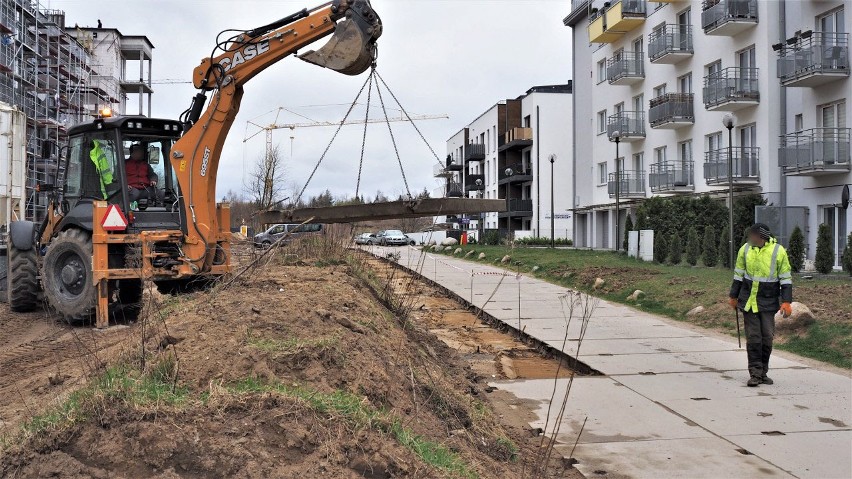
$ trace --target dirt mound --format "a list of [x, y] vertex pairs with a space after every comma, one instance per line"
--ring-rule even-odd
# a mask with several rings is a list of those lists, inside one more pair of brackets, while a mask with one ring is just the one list
[[29, 422], [21, 439], [9, 445], [0, 462], [0, 476], [25, 477], [332, 477], [521, 477], [522, 464], [513, 461], [518, 450], [488, 406], [481, 399], [482, 384], [468, 366], [432, 334], [401, 323], [345, 265], [326, 267], [272, 265], [224, 290], [176, 299], [165, 298], [147, 312], [149, 318], [133, 328], [141, 340], [115, 364], [62, 404]]

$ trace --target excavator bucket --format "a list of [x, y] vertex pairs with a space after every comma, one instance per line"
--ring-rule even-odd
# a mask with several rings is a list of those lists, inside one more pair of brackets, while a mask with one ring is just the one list
[[369, 0], [351, 0], [347, 2], [342, 1], [339, 3], [350, 3], [344, 19], [337, 24], [333, 35], [326, 45], [315, 51], [310, 51], [298, 56], [304, 61], [348, 75], [357, 75], [367, 70], [372, 64], [375, 59], [376, 51], [376, 42], [382, 33], [382, 22], [371, 6]]

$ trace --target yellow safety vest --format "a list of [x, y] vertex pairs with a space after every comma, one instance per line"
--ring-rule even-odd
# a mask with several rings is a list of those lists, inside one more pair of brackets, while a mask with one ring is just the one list
[[[734, 283], [737, 294], [742, 287], [748, 287], [748, 296], [743, 307], [744, 311], [758, 312], [761, 308], [765, 310], [775, 306], [780, 299], [785, 302], [792, 301], [791, 289], [792, 285], [792, 278], [791, 267], [786, 250], [773, 237], [762, 247], [753, 246], [748, 243], [742, 246], [737, 257], [734, 273]], [[732, 297], [743, 297], [738, 294]]]
[[110, 162], [101, 146], [101, 142], [98, 140], [93, 140], [94, 145], [90, 153], [90, 159], [94, 164], [99, 177], [101, 191], [104, 199], [108, 198], [106, 189], [106, 185], [112, 184], [114, 180]]

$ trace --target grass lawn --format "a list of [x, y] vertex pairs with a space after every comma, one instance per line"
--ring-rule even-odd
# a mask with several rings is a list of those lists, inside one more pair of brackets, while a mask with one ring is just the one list
[[[724, 268], [693, 267], [685, 264], [675, 266], [649, 263], [611, 252], [582, 250], [494, 246], [469, 245], [461, 247], [463, 254], [473, 250], [477, 252], [467, 260], [493, 265], [507, 254], [512, 256], [511, 268], [563, 286], [589, 292], [610, 301], [629, 304], [641, 310], [736, 335], [735, 315], [726, 303], [733, 273]], [[852, 368], [852, 280], [840, 277], [836, 279], [802, 280], [798, 278], [794, 279], [794, 298], [810, 307], [817, 318], [817, 323], [803, 331], [779, 332], [776, 339], [779, 348], [846, 368]], [[638, 302], [629, 302], [626, 298], [637, 289], [646, 293]], [[705, 312], [689, 317], [686, 313], [698, 306], [704, 306]], [[604, 286], [596, 292], [592, 289], [597, 277], [605, 280]], [[485, 253], [485, 260], [477, 260], [479, 253]]]

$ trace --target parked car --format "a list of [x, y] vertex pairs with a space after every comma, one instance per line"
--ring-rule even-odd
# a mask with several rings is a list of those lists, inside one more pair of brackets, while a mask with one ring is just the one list
[[408, 243], [410, 246], [414, 246], [416, 245], [416, 241], [408, 236], [409, 235], [405, 235], [405, 237], [409, 240]]
[[[325, 231], [322, 224], [275, 224], [262, 233], [255, 235], [253, 243], [256, 247], [267, 248], [281, 240], [280, 245], [284, 245], [288, 244], [294, 240], [309, 236], [321, 234]], [[283, 240], [280, 239], [286, 236]]]
[[378, 244], [382, 246], [400, 246], [409, 244], [410, 239], [399, 230], [385, 230], [378, 233], [376, 236], [378, 240]]
[[356, 245], [372, 245], [377, 243], [376, 234], [370, 233], [363, 233], [357, 236], [356, 236], [354, 240]]

